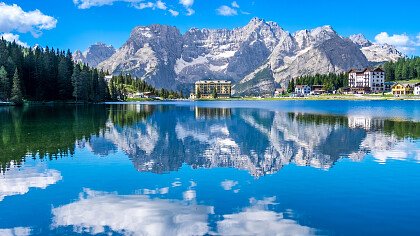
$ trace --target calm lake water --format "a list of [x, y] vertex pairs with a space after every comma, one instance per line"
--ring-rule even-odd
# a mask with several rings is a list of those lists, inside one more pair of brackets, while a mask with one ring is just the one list
[[277, 102], [199, 102], [115, 104], [88, 106], [37, 106], [21, 108], [0, 107], [0, 235], [277, 235], [420, 235], [420, 103], [415, 101], [281, 101]]

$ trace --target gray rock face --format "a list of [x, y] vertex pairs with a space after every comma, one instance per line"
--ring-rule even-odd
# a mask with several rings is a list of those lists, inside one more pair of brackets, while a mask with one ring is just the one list
[[358, 35], [353, 35], [349, 36], [349, 39], [356, 44], [357, 44], [362, 52], [370, 62], [377, 62], [396, 61], [400, 58], [405, 57], [405, 55], [397, 50], [395, 47], [387, 44], [381, 44], [373, 43], [368, 40], [361, 34], [356, 34]]
[[350, 35], [349, 38], [350, 40], [361, 47], [368, 47], [372, 45], [372, 43], [367, 39], [366, 38], [363, 34], [356, 34], [354, 35]]
[[84, 52], [83, 53], [79, 50], [76, 51], [73, 55], [73, 60], [76, 62], [87, 64], [92, 67], [97, 67], [99, 63], [100, 63], [112, 56], [115, 52], [115, 48], [114, 47], [110, 45], [106, 45], [102, 43], [97, 43], [93, 45], [92, 45]]
[[[320, 73], [339, 73], [354, 67], [361, 67], [368, 66], [371, 61], [376, 61], [375, 55], [364, 53], [363, 48], [370, 43], [362, 37], [352, 37], [353, 41], [340, 36], [329, 26], [318, 27], [312, 30], [304, 30], [291, 34], [285, 31], [275, 23], [254, 18], [245, 26], [231, 30], [225, 29], [191, 29], [182, 35], [177, 28], [163, 25], [153, 25], [145, 27], [135, 27], [125, 44], [106, 60], [98, 64], [98, 68], [106, 70], [115, 74], [124, 73], [129, 73], [142, 79], [159, 88], [180, 89], [191, 88], [195, 81], [205, 79], [229, 79], [239, 86], [234, 90], [243, 94], [266, 93], [274, 87], [274, 83], [287, 84], [290, 79], [302, 75]], [[254, 76], [268, 67], [269, 73], [263, 73], [267, 77]]]

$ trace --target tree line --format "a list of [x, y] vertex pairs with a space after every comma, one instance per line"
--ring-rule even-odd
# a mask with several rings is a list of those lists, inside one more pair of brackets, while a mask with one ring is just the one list
[[294, 92], [296, 84], [297, 85], [306, 85], [310, 86], [317, 85], [322, 85], [324, 90], [329, 91], [337, 90], [337, 89], [348, 86], [348, 73], [342, 73], [338, 74], [332, 73], [328, 73], [330, 74], [323, 74], [307, 75], [299, 77], [296, 78], [291, 80], [288, 85], [287, 92], [292, 93], [290, 92]]
[[127, 75], [113, 76], [109, 84], [105, 79], [106, 72], [90, 67], [85, 64], [75, 63], [72, 58], [72, 54], [69, 50], [65, 51], [47, 47], [43, 49], [39, 47], [29, 48], [22, 47], [15, 42], [9, 42], [1, 38], [0, 41], [0, 101], [5, 101], [22, 102], [23, 99], [33, 101], [61, 101], [94, 102], [101, 102], [111, 100], [125, 100], [129, 92], [134, 92], [134, 90], [140, 92], [151, 92], [162, 98], [179, 98], [184, 96], [176, 92], [163, 89], [156, 89], [149, 85], [144, 81]]
[[383, 68], [385, 72], [386, 76], [386, 81], [390, 81], [411, 80], [420, 80], [420, 57], [414, 57], [410, 58], [400, 58], [398, 61], [394, 62], [388, 62], [384, 63]]
[[111, 100], [126, 100], [129, 94], [134, 94], [138, 92], [142, 93], [143, 92], [149, 92], [155, 96], [166, 99], [175, 99], [184, 98], [182, 91], [178, 93], [178, 92], [170, 90], [164, 89], [159, 89], [155, 88], [147, 83], [143, 80], [135, 78], [128, 74], [126, 75], [121, 74], [117, 76], [112, 76], [109, 82], [109, 88], [110, 96]]

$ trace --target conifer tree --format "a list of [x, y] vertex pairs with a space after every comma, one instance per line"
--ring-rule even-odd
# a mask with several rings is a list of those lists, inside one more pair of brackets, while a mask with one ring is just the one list
[[9, 95], [8, 97], [9, 91], [9, 83], [8, 74], [4, 66], [1, 66], [0, 69], [0, 99], [6, 101], [9, 99]]
[[16, 67], [15, 72], [13, 78], [13, 83], [11, 95], [11, 101], [17, 105], [19, 105], [23, 104], [23, 98], [21, 88], [21, 83], [18, 72], [18, 70]]

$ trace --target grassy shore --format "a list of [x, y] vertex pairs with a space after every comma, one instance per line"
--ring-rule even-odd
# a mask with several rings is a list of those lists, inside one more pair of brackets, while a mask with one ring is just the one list
[[232, 98], [226, 99], [227, 98], [221, 99], [199, 99], [195, 101], [239, 101], [243, 100], [248, 101], [270, 101], [295, 100], [299, 101], [314, 100], [350, 100], [361, 101], [366, 100], [364, 101], [379, 100], [420, 100], [420, 96], [408, 96], [396, 97], [391, 94], [384, 94], [386, 95], [378, 94], [371, 94], [367, 95], [321, 95], [317, 96], [299, 97], [290, 97], [286, 96], [280, 97], [271, 97], [267, 98], [257, 97]]

